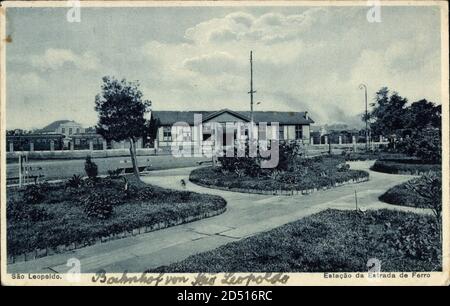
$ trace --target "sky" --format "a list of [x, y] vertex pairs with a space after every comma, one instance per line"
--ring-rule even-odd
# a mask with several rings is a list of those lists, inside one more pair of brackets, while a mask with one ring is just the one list
[[67, 8], [7, 8], [6, 34], [13, 40], [7, 44], [6, 55], [7, 86], [6, 91], [6, 129], [20, 128], [25, 129], [41, 128], [55, 120], [67, 119], [76, 121], [86, 126], [96, 125], [97, 117], [94, 107], [95, 95], [99, 93], [103, 75], [140, 82], [144, 98], [151, 100], [153, 110], [216, 110], [227, 108], [234, 110], [249, 110], [249, 52], [253, 49], [255, 101], [260, 103], [254, 110], [307, 111], [318, 124], [346, 123], [350, 125], [360, 124], [359, 114], [364, 111], [364, 92], [358, 88], [360, 82], [367, 84], [370, 103], [379, 87], [386, 86], [413, 102], [425, 98], [441, 105], [440, 16], [439, 7], [381, 7], [381, 22], [368, 22], [366, 16], [370, 7], [233, 7], [81, 8], [81, 22], [67, 22]]

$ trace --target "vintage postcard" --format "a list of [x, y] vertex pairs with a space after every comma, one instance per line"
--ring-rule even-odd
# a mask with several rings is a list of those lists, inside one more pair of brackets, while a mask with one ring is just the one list
[[1, 4], [1, 279], [2, 285], [121, 285], [184, 286], [177, 300], [211, 302], [216, 299], [258, 301], [271, 299], [271, 290], [226, 291], [221, 295], [194, 295], [187, 286], [385, 285], [449, 285], [450, 279], [448, 2], [444, 1], [6, 1]]

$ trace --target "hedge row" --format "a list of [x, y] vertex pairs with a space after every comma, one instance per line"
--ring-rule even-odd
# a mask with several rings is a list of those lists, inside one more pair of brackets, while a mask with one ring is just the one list
[[381, 172], [392, 174], [405, 174], [418, 175], [426, 173], [432, 171], [441, 171], [441, 164], [424, 164], [416, 162], [411, 163], [407, 161], [403, 160], [402, 161], [396, 160], [377, 160], [371, 168], [371, 170]]

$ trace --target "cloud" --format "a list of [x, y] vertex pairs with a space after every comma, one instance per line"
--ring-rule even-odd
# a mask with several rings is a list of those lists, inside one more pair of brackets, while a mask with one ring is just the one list
[[193, 57], [187, 59], [183, 61], [183, 67], [192, 71], [199, 72], [203, 74], [210, 75], [220, 74], [225, 73], [235, 73], [241, 69], [239, 63], [233, 56], [226, 52], [215, 52], [215, 53]]
[[35, 55], [31, 56], [30, 60], [32, 66], [41, 70], [56, 70], [61, 68], [66, 65], [70, 65], [79, 69], [84, 70], [94, 70], [98, 69], [99, 65], [99, 60], [93, 52], [89, 51], [85, 52], [82, 54], [76, 54], [70, 50], [64, 49], [60, 49], [48, 48], [43, 55]]
[[[117, 26], [112, 23], [106, 34], [97, 37], [95, 53], [69, 45], [64, 48], [51, 48], [30, 56], [8, 56], [11, 63], [20, 69], [28, 62], [35, 71], [24, 71], [14, 79], [23, 85], [9, 85], [16, 88], [13, 100], [20, 101], [33, 92], [42, 97], [41, 101], [66, 101], [64, 110], [82, 107], [95, 118], [92, 101], [100, 86], [101, 75], [110, 75], [131, 80], [140, 80], [145, 98], [152, 100], [154, 109], [187, 110], [217, 110], [225, 107], [237, 110], [249, 110], [249, 52], [253, 49], [255, 101], [262, 102], [256, 110], [307, 111], [316, 122], [321, 124], [339, 122], [357, 124], [364, 109], [364, 94], [357, 86], [363, 82], [369, 87], [369, 100], [380, 87], [386, 86], [413, 101], [425, 98], [440, 104], [440, 46], [439, 11], [426, 7], [384, 7], [382, 23], [368, 23], [366, 17], [367, 7], [344, 7], [316, 8], [312, 7], [256, 8], [247, 7], [233, 12], [231, 8], [216, 8], [203, 15], [179, 14], [176, 25], [163, 30], [157, 20], [149, 30], [134, 31], [136, 27], [126, 19]], [[70, 87], [70, 81], [77, 84], [77, 97], [63, 96], [61, 89]], [[133, 33], [133, 47], [119, 45], [124, 37]], [[111, 47], [115, 41], [119, 42], [117, 50]]]
[[326, 10], [320, 9], [310, 9], [300, 14], [285, 15], [278, 13], [267, 13], [257, 17], [244, 12], [237, 12], [229, 14], [222, 18], [215, 18], [198, 24], [186, 30], [185, 34], [185, 38], [194, 43], [201, 45], [209, 43], [226, 43], [234, 40], [239, 41], [272, 43], [301, 38], [301, 35], [311, 28], [315, 20], [322, 17]]

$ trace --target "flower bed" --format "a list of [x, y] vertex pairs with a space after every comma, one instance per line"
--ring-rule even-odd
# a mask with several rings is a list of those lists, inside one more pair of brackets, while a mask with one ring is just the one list
[[381, 160], [377, 160], [371, 168], [371, 170], [385, 173], [394, 174], [420, 175], [432, 171], [441, 171], [441, 164], [429, 164], [423, 163], [415, 158], [409, 159], [396, 159], [388, 160], [390, 159]]
[[150, 272], [179, 273], [260, 272], [367, 272], [368, 259], [375, 258], [381, 261], [381, 272], [392, 271], [438, 271], [442, 269], [441, 246], [438, 229], [432, 216], [389, 210], [368, 211], [364, 213], [352, 211], [328, 210], [324, 211], [280, 227], [236, 242], [229, 243], [214, 250], [191, 256], [180, 262], [154, 269]]
[[[426, 177], [422, 176], [408, 181], [408, 182], [397, 185], [389, 189], [383, 194], [379, 198], [380, 201], [390, 204], [413, 207], [422, 208], [430, 208], [436, 205], [430, 205], [429, 199], [432, 203], [439, 203], [441, 206], [441, 194], [442, 190], [436, 186], [430, 186], [427, 182]], [[427, 191], [428, 199], [425, 198], [413, 191], [415, 186], [417, 189], [419, 186], [425, 184], [427, 187]], [[441, 175], [439, 172], [436, 176], [436, 185], [442, 185]]]
[[207, 167], [196, 169], [191, 172], [189, 179], [193, 182], [203, 186], [240, 192], [289, 195], [300, 194], [308, 194], [319, 189], [325, 189], [338, 186], [349, 183], [367, 181], [369, 176], [367, 172], [359, 170], [350, 170], [342, 159], [334, 157], [319, 157], [315, 158], [302, 160], [296, 169], [285, 171], [279, 171], [275, 169], [266, 169], [260, 172], [256, 175], [252, 175], [242, 172], [240, 168], [235, 171], [228, 171], [221, 168]]
[[122, 238], [129, 233], [133, 234], [145, 232], [199, 219], [220, 213], [225, 210], [226, 202], [221, 197], [184, 191], [178, 191], [160, 188], [139, 182], [130, 181], [125, 192], [123, 179], [104, 178], [93, 183], [87, 179], [80, 187], [69, 187], [62, 184], [40, 185], [23, 189], [7, 189], [7, 235], [8, 257], [25, 258], [24, 254], [29, 253], [27, 258], [48, 255], [52, 253], [80, 247], [111, 239]]

